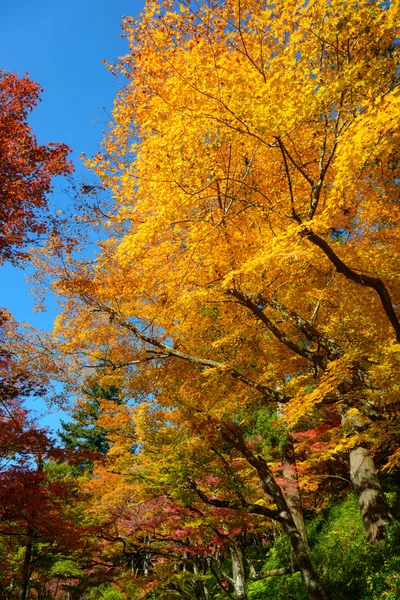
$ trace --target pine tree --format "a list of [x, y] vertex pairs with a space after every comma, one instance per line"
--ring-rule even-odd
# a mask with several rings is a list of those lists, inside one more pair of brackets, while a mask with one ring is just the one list
[[118, 405], [124, 404], [124, 400], [121, 397], [118, 389], [114, 386], [103, 388], [97, 382], [93, 382], [82, 390], [83, 396], [81, 402], [78, 402], [73, 410], [71, 422], [60, 421], [62, 429], [57, 432], [63, 444], [68, 448], [84, 450], [91, 452], [96, 452], [105, 455], [111, 446], [107, 439], [107, 429], [97, 424], [98, 419], [101, 413], [101, 400], [113, 401]]

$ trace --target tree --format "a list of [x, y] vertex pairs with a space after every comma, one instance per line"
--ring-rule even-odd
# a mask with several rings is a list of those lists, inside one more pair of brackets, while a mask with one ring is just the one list
[[[100, 253], [94, 262], [68, 260], [67, 271], [60, 260], [55, 286], [66, 308], [55, 330], [68, 357], [75, 352], [95, 367], [107, 365], [111, 372], [123, 371], [133, 387], [149, 362], [185, 361], [206, 392], [207, 381], [233, 379], [236, 396], [245, 405], [262, 402], [266, 408], [285, 412], [284, 420], [301, 434], [324, 422], [327, 442], [322, 458], [348, 453], [352, 462], [351, 474], [360, 503], [368, 540], [376, 544], [392, 520], [372, 464], [372, 453], [389, 456], [389, 465], [396, 466], [399, 456], [395, 437], [400, 323], [395, 309], [399, 304], [398, 230], [399, 210], [397, 183], [399, 177], [398, 4], [362, 2], [283, 2], [276, 5], [231, 0], [191, 6], [181, 1], [177, 7], [150, 2], [137, 21], [127, 17], [124, 28], [131, 49], [115, 68], [129, 79], [116, 100], [113, 125], [102, 150], [89, 164], [112, 193], [119, 213], [105, 220], [110, 238], [99, 243]], [[286, 514], [285, 500], [265, 462], [252, 455], [240, 429], [228, 439], [248, 459], [264, 481], [265, 488]], [[311, 598], [322, 598], [318, 583], [304, 565], [303, 578]], [[286, 531], [308, 559], [289, 510]], [[319, 452], [317, 445], [308, 444], [313, 459]], [[155, 368], [153, 386], [156, 394], [159, 388]]]
[[[295, 4], [265, 10], [257, 4], [225, 3], [193, 13], [182, 5], [181, 15], [167, 11], [160, 23], [154, 18], [159, 9], [154, 3], [142, 20], [154, 34], [144, 41], [141, 28], [128, 19], [125, 26], [132, 50], [119, 67], [134, 81], [121, 96], [117, 122], [106, 144], [107, 160], [100, 155], [91, 163], [105, 181], [120, 188], [121, 218], [130, 216], [129, 199], [134, 184], [136, 204], [130, 231], [118, 248], [116, 260], [124, 269], [132, 262], [148, 267], [133, 279], [156, 301], [157, 323], [168, 330], [172, 312], [179, 317], [180, 328], [190, 329], [200, 294], [211, 301], [222, 301], [220, 292], [232, 297], [284, 346], [292, 364], [282, 365], [273, 383], [283, 388], [298, 383], [293, 402], [288, 394], [286, 401], [292, 412], [322, 401], [336, 388], [342, 400], [343, 430], [349, 446], [366, 439], [364, 418], [372, 420], [366, 396], [385, 393], [386, 385], [363, 362], [385, 363], [381, 348], [399, 338], [399, 322], [393, 307], [397, 305], [396, 265], [380, 251], [381, 246], [394, 248], [397, 240], [389, 233], [397, 220], [398, 138], [394, 128], [398, 113], [398, 48], [396, 44], [396, 4], [378, 8], [368, 3], [344, 10], [342, 2], [303, 8]], [[369, 450], [362, 445], [351, 451], [352, 473], [359, 473], [362, 485], [354, 481], [364, 513], [368, 539], [377, 541], [391, 520], [371, 467], [361, 474]], [[137, 146], [121, 134], [128, 118], [134, 118]], [[164, 257], [156, 285], [151, 286], [152, 261]], [[320, 307], [319, 296], [326, 296], [326, 288], [337, 308]], [[305, 403], [301, 385], [320, 383]], [[153, 53], [161, 56], [158, 70], [151, 70], [148, 60]], [[157, 197], [162, 199], [162, 211], [149, 212]], [[308, 362], [308, 381], [296, 376]], [[367, 290], [354, 302], [355, 284]], [[372, 357], [371, 336], [380, 341], [374, 345], [379, 355]], [[139, 157], [132, 167], [130, 152], [137, 150]], [[363, 412], [359, 426], [351, 414]], [[362, 273], [348, 265], [362, 263]], [[354, 336], [353, 320], [359, 323], [358, 335]], [[382, 340], [383, 323], [390, 323]], [[367, 310], [374, 301], [373, 319]], [[202, 154], [191, 151], [200, 143]], [[117, 158], [114, 172], [109, 160]], [[378, 278], [383, 271], [389, 283]], [[171, 278], [179, 292], [171, 290]], [[276, 319], [287, 321], [281, 328]], [[367, 289], [375, 291], [375, 301]]]
[[43, 386], [34, 380], [19, 361], [18, 356], [8, 344], [7, 335], [14, 324], [6, 312], [2, 310], [0, 324], [0, 544], [7, 548], [7, 559], [4, 566], [5, 584], [12, 587], [13, 580], [18, 582], [20, 600], [27, 600], [33, 572], [48, 554], [60, 552], [73, 552], [77, 547], [84, 528], [80, 525], [75, 505], [78, 496], [76, 482], [64, 472], [57, 474], [57, 464], [63, 457], [66, 462], [72, 456], [65, 456], [50, 437], [47, 430], [39, 425], [23, 404], [27, 398], [33, 399], [44, 393]]
[[90, 381], [88, 386], [82, 390], [82, 400], [74, 408], [71, 422], [65, 422], [61, 420], [62, 429], [58, 432], [61, 440], [67, 448], [85, 450], [94, 453], [106, 454], [110, 447], [107, 437], [107, 431], [104, 427], [100, 426], [97, 422], [101, 414], [101, 401], [104, 400], [114, 402], [118, 405], [124, 402], [119, 395], [118, 389], [114, 386], [104, 389], [96, 382], [90, 383]]
[[1, 201], [0, 216], [0, 264], [7, 260], [14, 262], [24, 257], [23, 249], [34, 237], [45, 232], [49, 224], [46, 220], [47, 200], [46, 195], [51, 189], [51, 180], [53, 176], [72, 173], [72, 164], [66, 160], [70, 149], [65, 144], [55, 143], [39, 146], [27, 121], [28, 114], [38, 102], [42, 89], [26, 75], [20, 78], [16, 74], [0, 71], [0, 197]]
[[[200, 410], [197, 420], [185, 402], [176, 407], [177, 401], [169, 389], [164, 398], [169, 401], [165, 408], [160, 406], [161, 396], [155, 404], [137, 407], [120, 407], [109, 415], [105, 406], [100, 422], [112, 427], [114, 442], [106, 458], [95, 469], [93, 478], [88, 481], [87, 489], [90, 493], [90, 509], [103, 524], [103, 537], [113, 546], [118, 545], [131, 568], [132, 577], [145, 589], [156, 586], [162, 589], [180, 589], [192, 586], [197, 589], [197, 597], [206, 597], [213, 580], [242, 600], [246, 600], [245, 583], [250, 576], [251, 571], [245, 560], [248, 548], [257, 539], [262, 539], [269, 527], [269, 516], [274, 513], [266, 507], [268, 500], [263, 494], [257, 475], [244, 458], [221, 437], [213, 423], [205, 422]], [[140, 442], [138, 452], [134, 455], [129, 451], [132, 437]]]

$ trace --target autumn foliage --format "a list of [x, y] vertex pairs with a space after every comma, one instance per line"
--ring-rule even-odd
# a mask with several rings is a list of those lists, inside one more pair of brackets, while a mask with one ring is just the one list
[[[398, 467], [397, 417], [398, 344], [400, 340], [398, 266], [399, 95], [398, 90], [398, 4], [284, 1], [276, 5], [231, 0], [200, 5], [149, 2], [138, 20], [127, 17], [123, 24], [130, 51], [113, 68], [128, 79], [116, 98], [112, 124], [99, 153], [88, 164], [113, 199], [108, 212], [85, 211], [78, 222], [104, 228], [95, 260], [81, 259], [55, 237], [37, 264], [43, 278], [47, 271], [64, 307], [50, 342], [64, 352], [73, 378], [92, 365], [104, 385], [115, 385], [144, 406], [132, 415], [131, 437], [139, 439], [139, 457], [133, 458], [122, 410], [114, 409], [110, 470], [123, 474], [119, 479], [100, 466], [93, 484], [103, 509], [113, 497], [101, 487], [124, 489], [125, 481], [138, 481], [131, 493], [147, 504], [157, 495], [204, 512], [204, 522], [210, 523], [212, 509], [260, 515], [280, 526], [289, 540], [294, 564], [300, 571], [310, 599], [325, 596], [310, 559], [300, 499], [308, 508], [336, 493], [331, 478], [353, 481], [368, 541], [376, 545], [394, 520], [376, 476], [374, 457], [391, 469]], [[233, 588], [237, 598], [245, 598], [245, 577], [233, 538], [230, 546], [235, 573]], [[159, 469], [159, 489], [150, 483]], [[182, 530], [189, 526], [182, 514]]]
[[[99, 177], [110, 202], [83, 207], [64, 233], [56, 232], [35, 258], [39, 282], [50, 283], [63, 307], [52, 334], [40, 340], [26, 338], [25, 364], [32, 370], [45, 363], [48, 374], [68, 381], [78, 398], [74, 424], [65, 429], [64, 438], [83, 446], [101, 441], [104, 455], [93, 462], [81, 487], [87, 498], [84, 512], [99, 533], [98, 555], [125, 591], [138, 584], [141, 598], [155, 591], [205, 599], [217, 593], [245, 600], [252, 581], [300, 572], [304, 592], [312, 600], [326, 598], [321, 574], [314, 568], [303, 511], [326, 510], [337, 497], [354, 487], [367, 542], [380, 548], [395, 516], [381, 489], [376, 464], [393, 473], [399, 468], [398, 422], [399, 341], [399, 127], [399, 3], [288, 1], [269, 5], [256, 1], [229, 0], [202, 4], [149, 2], [137, 20], [127, 16], [123, 24], [130, 51], [111, 68], [127, 79], [117, 96], [111, 125], [100, 150], [86, 165]], [[289, 551], [279, 566], [265, 571], [258, 562], [264, 544], [271, 550], [283, 532]], [[82, 398], [82, 386], [102, 391], [93, 404]], [[84, 244], [100, 231], [95, 255]], [[114, 402], [106, 392], [115, 389], [124, 402]]]
[[66, 160], [70, 149], [64, 144], [57, 143], [53, 144], [38, 145], [27, 121], [28, 116], [39, 100], [41, 88], [27, 76], [19, 77], [12, 73], [0, 71], [0, 248], [0, 261], [10, 260], [14, 261], [23, 256], [22, 248], [38, 234], [43, 234], [46, 230], [47, 193], [51, 190], [51, 180], [53, 176], [66, 174], [72, 172], [72, 164]]

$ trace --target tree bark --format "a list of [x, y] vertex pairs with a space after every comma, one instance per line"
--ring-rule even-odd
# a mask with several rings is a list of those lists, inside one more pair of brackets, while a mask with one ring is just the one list
[[[284, 482], [282, 488], [288, 507], [293, 517], [294, 522], [304, 541], [309, 552], [303, 511], [301, 501], [300, 491], [296, 467], [295, 451], [292, 437], [288, 435], [288, 439], [282, 451], [282, 462], [283, 468], [282, 470]], [[278, 403], [277, 410], [278, 417], [282, 419], [284, 407], [283, 403]]]
[[293, 517], [294, 522], [308, 548], [306, 529], [301, 501], [300, 492], [296, 468], [295, 454], [293, 441], [290, 436], [283, 450], [282, 462], [283, 464], [283, 475], [284, 481], [282, 488], [288, 507]]
[[239, 600], [247, 600], [247, 596], [245, 590], [245, 583], [246, 579], [245, 574], [244, 561], [242, 548], [241, 548], [239, 543], [233, 541], [230, 545], [230, 549], [232, 565], [232, 580], [234, 589], [235, 597]]
[[318, 576], [312, 564], [307, 544], [304, 540], [294, 521], [293, 517], [283, 493], [280, 487], [275, 480], [273, 475], [267, 463], [263, 457], [254, 455], [247, 446], [239, 431], [235, 439], [223, 432], [223, 438], [239, 451], [256, 470], [260, 479], [261, 486], [267, 495], [271, 497], [278, 510], [278, 515], [277, 519], [281, 524], [289, 540], [294, 562], [301, 574], [305, 586], [307, 590], [309, 600], [326, 600], [326, 596], [323, 589]]
[[300, 572], [305, 586], [307, 590], [309, 600], [328, 600], [322, 587], [317, 574], [312, 564], [309, 552], [308, 546], [303, 539], [301, 534], [295, 524], [289, 509], [280, 512], [281, 521], [283, 528], [289, 539], [291, 551], [294, 559], [295, 565]]
[[394, 521], [379, 482], [375, 467], [374, 461], [367, 449], [362, 447], [357, 447], [350, 451], [350, 476], [358, 501], [368, 543], [375, 545], [386, 536], [387, 527]]
[[33, 531], [29, 526], [27, 532], [27, 542], [25, 548], [24, 558], [22, 570], [22, 577], [21, 584], [19, 592], [19, 600], [27, 600], [29, 595], [29, 583], [31, 572], [31, 565], [33, 542]]
[[[202, 572], [201, 572], [197, 563], [197, 560], [201, 560], [197, 557], [195, 557], [193, 561], [193, 573], [197, 576], [201, 576], [201, 575], [206, 573], [206, 568], [207, 566], [206, 561], [202, 560]], [[201, 583], [202, 591], [204, 600], [209, 600], [209, 594], [208, 589], [204, 581], [200, 579]]]

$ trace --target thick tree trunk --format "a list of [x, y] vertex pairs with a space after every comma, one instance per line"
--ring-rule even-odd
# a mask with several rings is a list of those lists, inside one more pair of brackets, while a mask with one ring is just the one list
[[246, 579], [245, 574], [244, 561], [242, 548], [240, 546], [237, 542], [233, 541], [230, 545], [231, 558], [232, 564], [232, 580], [234, 589], [235, 597], [239, 600], [247, 600], [247, 596], [245, 590], [245, 583]]
[[394, 521], [379, 482], [373, 459], [366, 448], [358, 447], [350, 451], [350, 475], [358, 501], [367, 539], [370, 544], [375, 544], [385, 537], [387, 527]]

